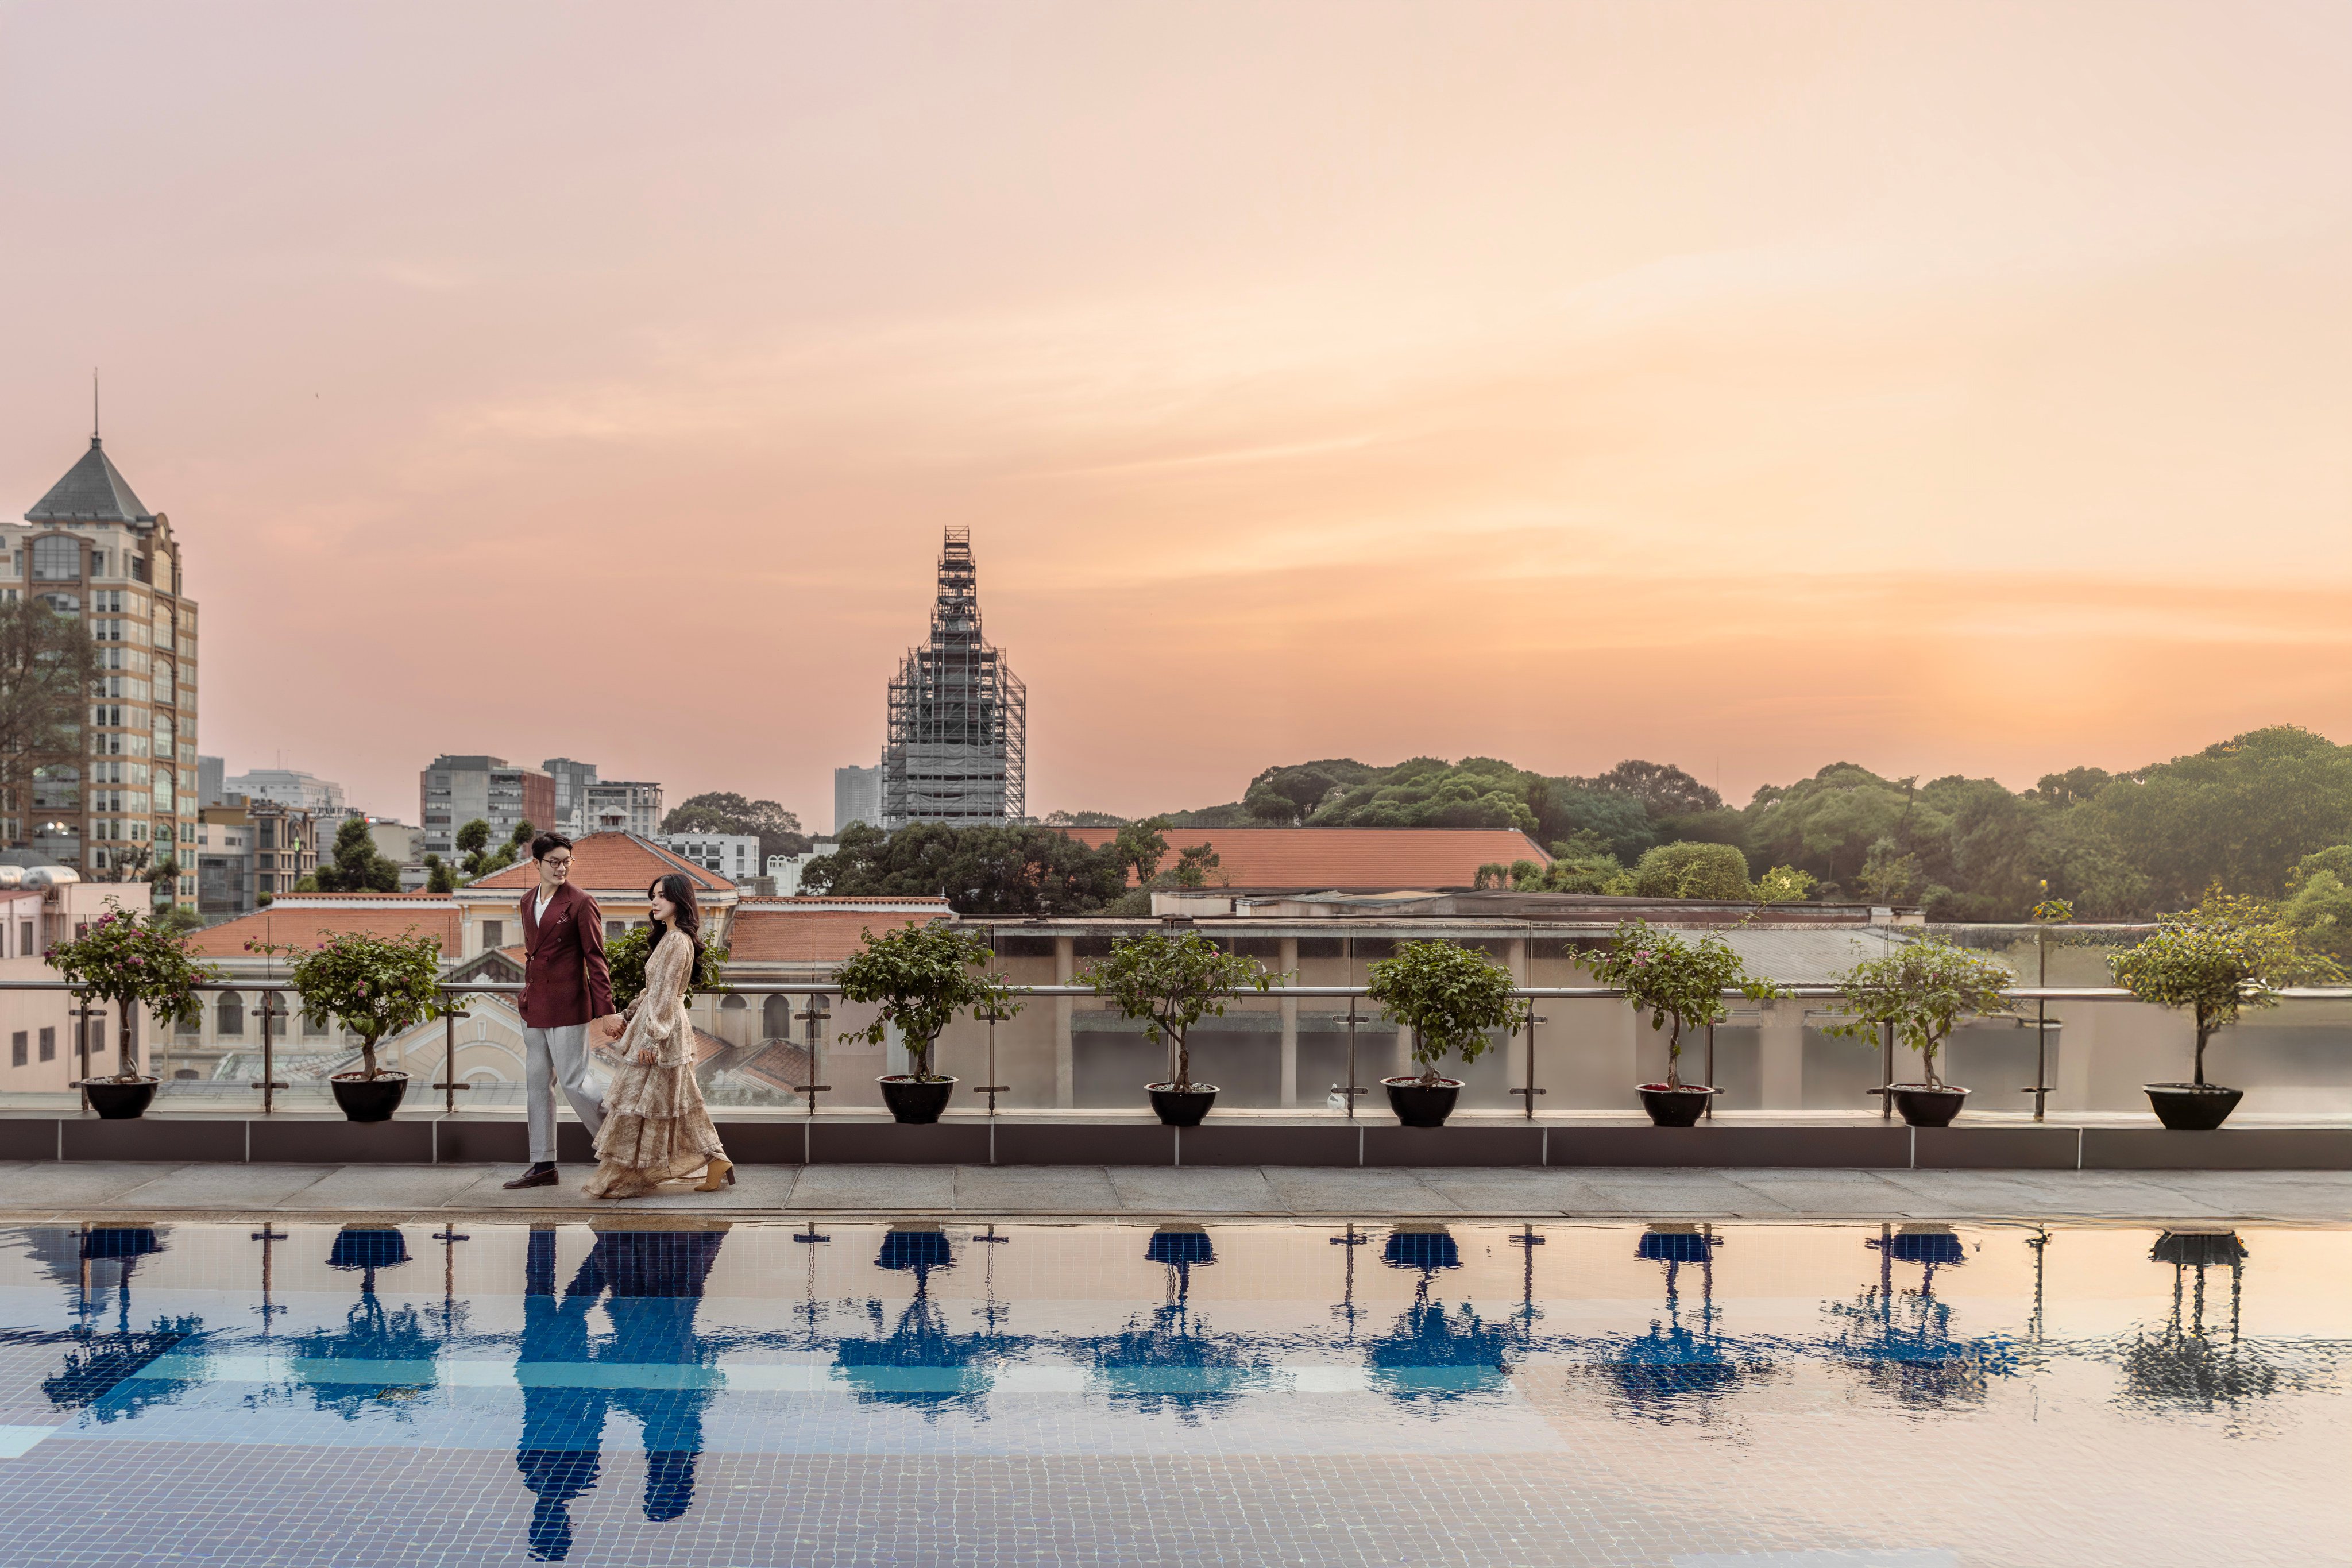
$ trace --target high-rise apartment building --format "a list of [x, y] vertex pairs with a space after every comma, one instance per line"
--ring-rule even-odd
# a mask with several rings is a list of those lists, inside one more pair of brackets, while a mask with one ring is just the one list
[[586, 785], [583, 825], [585, 832], [626, 832], [649, 839], [659, 834], [663, 812], [663, 788], [658, 783], [634, 781], [601, 781]]
[[976, 595], [976, 570], [967, 528], [949, 527], [939, 563], [937, 592], [929, 642], [909, 649], [888, 691], [888, 730], [882, 764], [881, 826], [894, 828], [916, 821], [997, 825], [1024, 818], [1025, 794], [1025, 689], [998, 649], [985, 641]]
[[34, 601], [87, 626], [100, 647], [100, 685], [68, 749], [30, 759], [29, 774], [0, 805], [0, 832], [10, 845], [33, 849], [94, 877], [120, 876], [166, 859], [184, 868], [174, 889], [179, 902], [193, 904], [198, 896], [194, 861], [198, 810], [196, 604], [185, 596], [181, 551], [165, 515], [147, 510], [93, 434], [89, 449], [17, 523], [0, 523], [0, 596]]
[[437, 854], [446, 860], [456, 853], [455, 835], [468, 822], [478, 819], [488, 824], [492, 848], [508, 841], [518, 826], [526, 821], [537, 827], [551, 826], [555, 820], [554, 782], [546, 771], [488, 755], [443, 755], [420, 774], [420, 819], [423, 852]]
[[868, 767], [848, 766], [835, 769], [835, 785], [833, 831], [837, 834], [854, 822], [875, 826], [881, 825], [882, 769], [879, 765]]
[[584, 820], [587, 787], [597, 783], [597, 765], [565, 758], [546, 759], [542, 766], [554, 782], [554, 827], [570, 836], [577, 837], [588, 831]]

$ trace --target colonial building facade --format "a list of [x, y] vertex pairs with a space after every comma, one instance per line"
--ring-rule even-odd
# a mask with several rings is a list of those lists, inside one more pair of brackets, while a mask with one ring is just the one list
[[168, 861], [183, 868], [170, 888], [178, 902], [196, 902], [198, 635], [196, 604], [186, 595], [182, 554], [167, 517], [145, 508], [93, 434], [89, 449], [17, 523], [0, 523], [0, 596], [30, 600], [87, 626], [99, 646], [101, 678], [72, 749], [37, 758], [15, 799], [0, 802], [0, 831], [9, 844], [40, 852], [92, 878], [110, 880]]

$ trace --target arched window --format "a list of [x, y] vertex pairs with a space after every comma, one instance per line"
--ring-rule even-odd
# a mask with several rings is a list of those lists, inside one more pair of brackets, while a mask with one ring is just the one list
[[241, 994], [235, 992], [225, 992], [220, 994], [216, 1005], [216, 1035], [225, 1037], [241, 1037], [244, 1032], [244, 1019], [245, 1008]]
[[746, 1000], [741, 994], [730, 994], [724, 997], [720, 1005], [723, 1010], [743, 1010], [749, 1005]]
[[200, 1011], [175, 1020], [174, 1028], [175, 1036], [195, 1038], [201, 1035], [202, 1019]]
[[35, 539], [31, 547], [32, 576], [35, 581], [65, 581], [80, 579], [82, 573], [82, 546], [78, 539], [67, 535], [52, 534]]
[[792, 1033], [792, 998], [782, 994], [768, 996], [763, 1005], [762, 1035], [767, 1039], [790, 1039]]

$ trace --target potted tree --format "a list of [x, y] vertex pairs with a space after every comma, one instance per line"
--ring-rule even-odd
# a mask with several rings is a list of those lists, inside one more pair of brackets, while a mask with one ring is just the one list
[[362, 1070], [334, 1074], [330, 1081], [336, 1101], [352, 1122], [377, 1122], [389, 1120], [401, 1103], [408, 1080], [406, 1073], [382, 1069], [376, 1056], [381, 1039], [455, 1011], [457, 1004], [440, 990], [440, 954], [437, 938], [421, 933], [387, 937], [356, 931], [329, 935], [306, 953], [296, 944], [249, 943], [251, 950], [295, 955], [290, 976], [309, 1018], [333, 1018], [362, 1038]]
[[1580, 961], [1601, 984], [1622, 990], [1636, 1013], [1648, 1013], [1654, 1030], [1668, 1031], [1668, 1073], [1665, 1082], [1638, 1085], [1637, 1092], [1654, 1126], [1692, 1127], [1717, 1089], [1715, 1086], [1685, 1084], [1678, 1075], [1684, 1031], [1717, 1025], [1727, 1016], [1727, 992], [1760, 1001], [1788, 996], [1789, 991], [1748, 974], [1738, 953], [1719, 936], [1706, 933], [1693, 942], [1635, 919], [1620, 923], [1607, 948]]
[[1487, 1048], [1490, 1030], [1513, 1031], [1526, 1026], [1529, 1005], [1513, 995], [1515, 982], [1508, 969], [1483, 953], [1446, 941], [1403, 941], [1391, 956], [1370, 965], [1368, 994], [1395, 1021], [1411, 1031], [1412, 1056], [1421, 1072], [1381, 1080], [1393, 1111], [1405, 1127], [1442, 1127], [1454, 1108], [1464, 1080], [1444, 1077], [1438, 1069], [1450, 1055], [1472, 1063]]
[[1189, 1032], [1203, 1016], [1224, 1015], [1226, 997], [1246, 987], [1264, 994], [1275, 978], [1255, 960], [1222, 951], [1202, 932], [1155, 931], [1113, 940], [1110, 956], [1089, 965], [1082, 977], [1127, 1018], [1144, 1021], [1148, 1038], [1171, 1045], [1174, 1060], [1173, 1077], [1144, 1087], [1160, 1123], [1178, 1127], [1199, 1126], [1213, 1103], [1219, 1086], [1194, 1082], [1190, 1075]]
[[979, 933], [936, 923], [899, 928], [878, 936], [869, 930], [862, 932], [862, 950], [842, 963], [834, 975], [845, 1000], [879, 1005], [872, 1024], [845, 1037], [882, 1045], [894, 1026], [900, 1033], [909, 1056], [909, 1073], [884, 1075], [877, 1081], [897, 1123], [936, 1124], [958, 1080], [933, 1071], [932, 1059], [938, 1036], [959, 1013], [1008, 1016], [1019, 1007], [1006, 1005], [1014, 990], [988, 970], [995, 955]]
[[137, 1026], [142, 1009], [169, 1023], [194, 1022], [200, 1011], [197, 985], [217, 977], [218, 972], [192, 959], [183, 935], [152, 915], [142, 920], [114, 905], [93, 921], [82, 935], [49, 948], [44, 957], [87, 1000], [95, 997], [113, 1003], [121, 1013], [121, 1030], [117, 1075], [81, 1082], [94, 1110], [105, 1120], [136, 1119], [152, 1104], [158, 1080], [139, 1071]]
[[1888, 956], [1858, 963], [1838, 977], [1849, 1007], [1847, 1017], [1827, 1027], [1828, 1034], [1870, 1040], [1881, 1026], [1891, 1026], [1896, 1038], [1920, 1052], [1924, 1082], [1887, 1086], [1906, 1122], [1913, 1127], [1944, 1127], [1953, 1121], [1970, 1090], [1944, 1083], [1937, 1069], [1937, 1052], [1957, 1025], [1969, 1016], [2006, 1016], [2005, 993], [2016, 977], [2007, 964], [1933, 938], [1913, 942]]
[[2245, 1010], [2275, 1006], [2277, 988], [2290, 984], [2341, 981], [2342, 970], [2331, 960], [2301, 949], [2294, 933], [2260, 900], [2210, 893], [2193, 910], [2162, 918], [2155, 932], [2108, 962], [2117, 984], [2140, 1001], [2189, 1012], [2196, 1025], [2193, 1081], [2147, 1084], [2143, 1088], [2162, 1124], [2172, 1131], [2218, 1130], [2243, 1097], [2241, 1090], [2208, 1083], [2204, 1068], [2205, 1049], [2216, 1030], [2236, 1021]]

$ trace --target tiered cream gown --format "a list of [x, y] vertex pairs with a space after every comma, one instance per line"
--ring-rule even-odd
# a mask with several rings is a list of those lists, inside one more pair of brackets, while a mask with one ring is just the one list
[[[692, 1174], [725, 1152], [706, 1108], [695, 1073], [694, 1033], [685, 1001], [693, 959], [693, 944], [685, 934], [673, 931], [665, 934], [647, 961], [646, 988], [623, 1015], [627, 1028], [611, 1050], [619, 1058], [594, 1147], [601, 1163], [583, 1190], [592, 1197], [624, 1198], [652, 1194], [662, 1183]], [[656, 1055], [652, 1065], [639, 1064], [636, 1054], [649, 1047]]]

